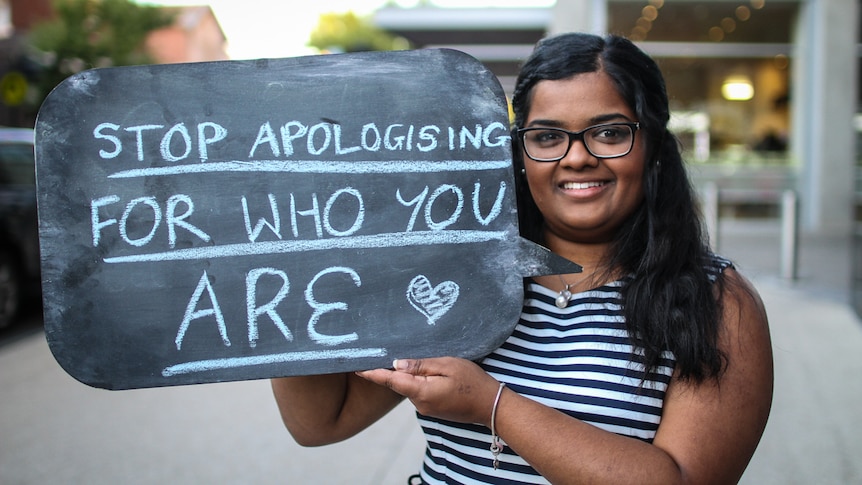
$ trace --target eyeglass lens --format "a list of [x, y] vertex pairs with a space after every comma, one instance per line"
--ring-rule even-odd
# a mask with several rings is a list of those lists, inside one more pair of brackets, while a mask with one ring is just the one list
[[626, 124], [604, 124], [588, 128], [581, 132], [572, 132], [555, 128], [535, 128], [528, 129], [523, 132], [524, 147], [528, 155], [535, 160], [546, 161], [558, 160], [565, 157], [574, 141], [580, 139], [592, 155], [602, 158], [611, 158], [625, 155], [630, 151], [633, 145], [633, 127]]

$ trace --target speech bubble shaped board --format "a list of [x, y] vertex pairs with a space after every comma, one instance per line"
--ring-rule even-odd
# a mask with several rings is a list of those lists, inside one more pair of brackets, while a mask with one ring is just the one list
[[393, 359], [450, 355], [476, 359], [498, 347], [515, 327], [521, 310], [524, 276], [579, 271], [579, 267], [518, 236], [506, 99], [496, 78], [474, 58], [450, 49], [96, 69], [76, 74], [59, 85], [44, 102], [36, 123], [37, 175], [46, 336], [57, 362], [76, 379], [97, 388], [124, 389], [339, 372], [390, 366]]

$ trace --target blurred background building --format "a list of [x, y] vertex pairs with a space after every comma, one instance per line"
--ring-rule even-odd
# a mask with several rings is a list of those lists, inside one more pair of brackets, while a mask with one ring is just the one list
[[[46, 58], [55, 53], [46, 53], [34, 48], [30, 34], [43, 23], [58, 19], [53, 0], [0, 0], [0, 126], [13, 126], [32, 127], [38, 106], [39, 99], [32, 99], [45, 96], [45, 88], [39, 90], [40, 76], [56, 59]], [[227, 60], [226, 44], [227, 40], [211, 8], [193, 1], [189, 7], [159, 7], [159, 14], [170, 20], [167, 25], [153, 29], [146, 34], [141, 48], [143, 57], [139, 57], [139, 62], [170, 63]], [[120, 37], [123, 32], [110, 32], [106, 25], [99, 33], [100, 26], [83, 25], [80, 29], [88, 35], [100, 35], [107, 39], [111, 36], [116, 37], [115, 44], [121, 44], [128, 41]], [[64, 75], [70, 75], [85, 68], [106, 66], [87, 65], [92, 61], [80, 58], [80, 66], [71, 66]], [[138, 6], [130, 2], [129, 13], [139, 10]], [[128, 60], [117, 65], [129, 64]], [[130, 31], [129, 36], [138, 34]], [[91, 2], [94, 6], [100, 2]]]
[[146, 41], [146, 50], [158, 63], [172, 63], [228, 60], [226, 49], [226, 38], [211, 8], [207, 6], [190, 6], [186, 7], [164, 8], [172, 14], [174, 21], [170, 26], [155, 30], [148, 35]]

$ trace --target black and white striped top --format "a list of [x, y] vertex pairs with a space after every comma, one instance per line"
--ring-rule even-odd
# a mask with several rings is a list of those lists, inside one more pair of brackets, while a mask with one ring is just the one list
[[[490, 374], [516, 392], [605, 430], [651, 442], [661, 420], [663, 400], [674, 369], [675, 358], [666, 351], [658, 370], [642, 383], [643, 365], [632, 360], [633, 352], [625, 326], [619, 289], [623, 282], [618, 281], [573, 296], [567, 307], [561, 310], [554, 305], [557, 293], [533, 282], [527, 284], [523, 313], [513, 333], [500, 348], [479, 363]], [[499, 469], [493, 470], [490, 431], [484, 426], [451, 422], [419, 415], [419, 421], [428, 442], [421, 477], [427, 484], [535, 484], [548, 482], [523, 460], [506, 447], [500, 457]], [[728, 261], [716, 258], [711, 269], [719, 272], [729, 265]]]

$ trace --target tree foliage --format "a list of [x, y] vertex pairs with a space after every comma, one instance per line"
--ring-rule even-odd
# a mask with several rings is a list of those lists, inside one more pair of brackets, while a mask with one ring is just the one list
[[128, 0], [54, 0], [55, 18], [35, 25], [29, 34], [29, 43], [40, 53], [39, 57], [42, 68], [40, 84], [43, 96], [66, 77], [88, 68], [143, 64], [153, 62], [146, 53], [144, 47], [147, 36], [151, 31], [171, 25], [174, 17], [158, 7], [141, 5]]
[[311, 33], [309, 45], [322, 51], [343, 52], [401, 50], [410, 48], [407, 39], [396, 36], [376, 27], [368, 18], [358, 16], [352, 12], [345, 13], [327, 13], [320, 16], [317, 26]]

